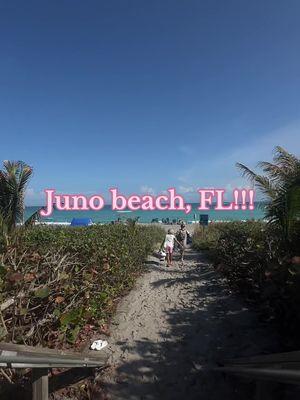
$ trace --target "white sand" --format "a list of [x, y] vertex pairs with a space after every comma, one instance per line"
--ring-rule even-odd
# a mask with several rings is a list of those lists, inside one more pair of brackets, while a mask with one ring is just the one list
[[105, 385], [111, 399], [149, 400], [158, 399], [196, 399], [200, 400], [249, 399], [252, 386], [241, 384], [239, 380], [228, 378], [210, 371], [210, 367], [215, 366], [217, 361], [226, 358], [258, 354], [263, 351], [272, 352], [276, 346], [276, 338], [258, 323], [255, 315], [246, 308], [229, 290], [224, 280], [215, 273], [212, 267], [199, 259], [199, 255], [190, 250], [186, 254], [186, 261], [183, 267], [177, 262], [169, 269], [152, 257], [147, 266], [148, 271], [139, 279], [135, 288], [120, 304], [111, 328], [112, 336], [108, 338], [109, 346], [107, 350], [111, 367], [106, 374]]

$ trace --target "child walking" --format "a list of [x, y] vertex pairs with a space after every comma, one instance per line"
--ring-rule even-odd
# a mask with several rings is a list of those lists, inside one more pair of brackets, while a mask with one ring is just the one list
[[172, 256], [175, 242], [177, 243], [180, 248], [182, 246], [176, 238], [173, 230], [172, 229], [168, 229], [168, 231], [162, 244], [161, 248], [165, 248], [164, 249], [166, 253], [167, 265], [168, 267], [172, 266]]

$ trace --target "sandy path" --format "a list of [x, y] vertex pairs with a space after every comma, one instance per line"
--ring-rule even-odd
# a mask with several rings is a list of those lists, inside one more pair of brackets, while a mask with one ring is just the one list
[[148, 271], [139, 279], [135, 288], [120, 304], [113, 322], [107, 350], [112, 367], [105, 379], [105, 385], [112, 399], [148, 400], [157, 399], [232, 399], [250, 399], [251, 388], [233, 380], [209, 371], [209, 367], [215, 365], [216, 361], [224, 358], [257, 354], [263, 351], [272, 352], [276, 345], [276, 340], [257, 320], [255, 315], [251, 312], [230, 292], [223, 279], [216, 274], [212, 267], [203, 262], [197, 253], [188, 250], [184, 267], [177, 261], [172, 268], [167, 268], [155, 258], [150, 259], [147, 266]]

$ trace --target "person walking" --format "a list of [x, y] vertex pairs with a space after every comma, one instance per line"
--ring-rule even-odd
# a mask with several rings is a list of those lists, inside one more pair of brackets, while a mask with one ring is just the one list
[[180, 245], [179, 247], [181, 260], [182, 264], [184, 261], [184, 255], [185, 249], [187, 245], [188, 238], [190, 235], [191, 234], [187, 231], [186, 226], [184, 222], [181, 222], [180, 228], [177, 233], [176, 236], [177, 239]]
[[167, 265], [168, 267], [172, 266], [172, 257], [175, 243], [177, 243], [180, 248], [181, 246], [181, 245], [178, 240], [177, 240], [173, 230], [172, 229], [168, 229], [168, 231], [162, 244], [161, 249], [162, 251], [162, 247], [165, 250], [166, 254]]

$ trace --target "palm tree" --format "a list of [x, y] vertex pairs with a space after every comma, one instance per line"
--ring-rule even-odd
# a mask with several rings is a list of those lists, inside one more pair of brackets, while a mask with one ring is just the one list
[[266, 211], [266, 217], [270, 223], [275, 223], [280, 227], [285, 238], [290, 241], [297, 235], [299, 235], [300, 221], [300, 159], [278, 146], [274, 151], [273, 163], [267, 162], [259, 162], [258, 167], [262, 169], [263, 174], [258, 174], [253, 171], [244, 165], [239, 163], [235, 164], [242, 171], [242, 175], [248, 178], [264, 196], [264, 200], [268, 201], [265, 209]]
[[[32, 168], [22, 161], [3, 161], [3, 170], [0, 170], [0, 223], [2, 234], [6, 237], [11, 235], [14, 231], [18, 223], [24, 223], [24, 215], [25, 205], [24, 201], [26, 188], [33, 172]], [[36, 213], [28, 219], [25, 223], [26, 224], [36, 217]]]

